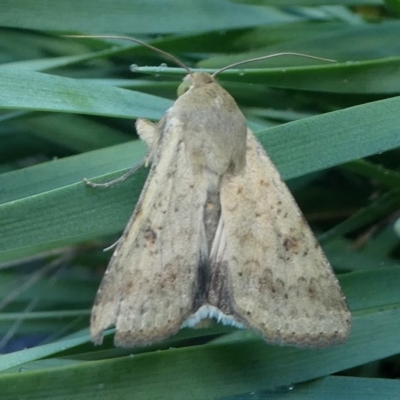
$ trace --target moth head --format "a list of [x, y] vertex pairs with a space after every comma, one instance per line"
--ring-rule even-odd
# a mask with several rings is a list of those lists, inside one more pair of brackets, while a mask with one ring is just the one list
[[215, 78], [209, 74], [204, 72], [198, 72], [190, 74], [189, 74], [185, 76], [182, 83], [178, 86], [177, 93], [178, 97], [179, 97], [186, 93], [189, 89], [193, 88], [197, 88], [209, 83], [213, 83], [215, 82]]

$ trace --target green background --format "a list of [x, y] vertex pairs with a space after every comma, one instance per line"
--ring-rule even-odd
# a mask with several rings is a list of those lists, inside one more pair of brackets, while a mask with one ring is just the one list
[[[3, 0], [0, 4], [0, 267], [0, 385], [1, 399], [128, 399], [332, 399], [343, 398], [398, 399], [400, 367], [400, 246], [400, 96], [400, 10], [399, 1], [305, 1], [153, 0], [143, 1], [123, 0], [53, 1]], [[238, 331], [215, 324], [206, 329], [184, 330], [161, 344], [139, 349], [117, 349], [112, 345], [112, 332], [107, 333], [103, 346], [93, 347], [88, 332], [90, 308], [110, 254], [101, 251], [117, 239], [131, 214], [147, 175], [147, 169], [139, 169], [130, 180], [106, 190], [88, 188], [81, 180], [85, 177], [103, 182], [119, 176], [142, 161], [147, 150], [134, 133], [134, 118], [141, 117], [158, 120], [173, 103], [177, 87], [185, 73], [170, 61], [138, 45], [122, 40], [64, 38], [65, 34], [111, 34], [135, 36], [175, 55], [193, 69], [214, 70], [234, 62], [279, 52], [298, 52], [336, 60], [333, 64], [289, 55], [244, 65], [219, 74], [218, 81], [234, 96], [252, 128], [288, 184], [325, 250], [339, 278], [355, 319], [351, 336], [345, 344], [317, 351], [269, 345], [250, 331]], [[24, 350], [26, 338], [37, 346]]]

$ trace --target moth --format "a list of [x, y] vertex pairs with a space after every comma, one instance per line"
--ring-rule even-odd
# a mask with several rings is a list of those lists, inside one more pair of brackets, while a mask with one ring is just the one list
[[245, 118], [232, 96], [218, 84], [214, 75], [203, 72], [193, 72], [178, 60], [189, 72], [178, 89], [179, 97], [158, 124], [139, 118], [136, 123], [137, 132], [149, 147], [148, 161], [153, 165], [132, 216], [114, 252], [97, 294], [91, 315], [91, 335], [96, 345], [102, 342], [104, 329], [116, 326], [115, 344], [119, 346], [144, 346], [163, 340], [186, 326], [192, 327], [205, 318], [215, 318], [220, 322], [258, 331], [268, 342], [303, 347], [322, 347], [343, 342], [350, 335], [351, 315], [335, 274], [300, 210], [277, 170], [251, 130], [247, 127]]

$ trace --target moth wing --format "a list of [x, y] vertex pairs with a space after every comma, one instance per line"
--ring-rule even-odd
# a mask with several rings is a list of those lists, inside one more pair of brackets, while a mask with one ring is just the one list
[[186, 154], [182, 128], [178, 119], [172, 118], [166, 125], [161, 144], [140, 199], [117, 247], [113, 255], [96, 297], [91, 316], [91, 334], [95, 343], [101, 343], [104, 329], [116, 325], [115, 344], [122, 346], [146, 345], [164, 338], [178, 331], [185, 318], [191, 314], [196, 293], [197, 272], [201, 255], [201, 247], [205, 240], [204, 233], [201, 229], [205, 192], [195, 180]]
[[230, 311], [238, 321], [261, 332], [267, 341], [278, 343], [309, 347], [320, 347], [343, 341], [348, 337], [351, 323], [351, 316], [337, 280], [329, 263], [292, 196], [275, 167], [252, 132], [248, 129], [247, 142], [246, 167], [242, 174], [234, 176], [225, 175], [221, 188], [222, 224], [222, 236], [216, 260], [225, 271], [225, 297], [218, 300], [222, 304], [229, 304]]

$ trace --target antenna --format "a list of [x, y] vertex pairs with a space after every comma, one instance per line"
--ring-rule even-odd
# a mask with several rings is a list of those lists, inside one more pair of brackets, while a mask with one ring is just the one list
[[[62, 37], [75, 38], [95, 38], [116, 39], [132, 41], [150, 49], [151, 50], [156, 52], [171, 60], [176, 64], [184, 69], [185, 69], [192, 77], [193, 73], [189, 67], [184, 64], [181, 60], [169, 53], [147, 43], [139, 39], [127, 36], [111, 35], [65, 35]], [[270, 58], [281, 56], [298, 56], [318, 60], [330, 62], [336, 62], [336, 60], [313, 56], [301, 53], [289, 52], [283, 52], [270, 55], [262, 56], [241, 61], [237, 62], [221, 68], [212, 74], [213, 77], [224, 71], [229, 69], [235, 67], [249, 63], [264, 60]]]
[[62, 37], [75, 38], [89, 38], [93, 39], [95, 38], [118, 39], [132, 41], [159, 53], [165, 57], [171, 60], [176, 64], [183, 68], [191, 75], [193, 74], [189, 67], [187, 66], [180, 60], [178, 58], [167, 52], [157, 48], [141, 40], [134, 38], [126, 36], [112, 35], [65, 35]]
[[281, 56], [285, 56], [289, 55], [298, 56], [314, 59], [319, 60], [330, 62], [336, 62], [336, 60], [334, 60], [318, 57], [300, 53], [288, 52], [281, 52], [283, 53], [278, 53], [270, 55], [262, 56], [250, 59], [237, 62], [221, 68], [212, 74], [213, 77], [222, 72], [233, 67], [234, 67], [252, 62], [264, 60], [270, 58]]

